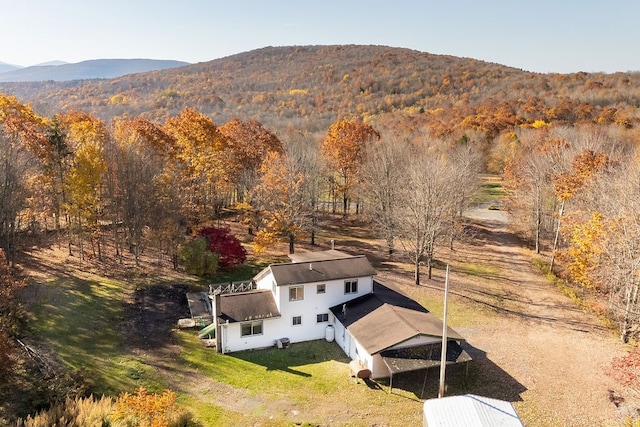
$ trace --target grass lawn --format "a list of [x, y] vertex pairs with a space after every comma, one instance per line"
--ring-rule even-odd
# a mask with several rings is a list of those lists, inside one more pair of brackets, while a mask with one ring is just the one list
[[[398, 376], [394, 381], [394, 393], [388, 394], [388, 381], [366, 384], [351, 377], [348, 365], [349, 360], [337, 345], [323, 340], [292, 344], [287, 350], [269, 349], [241, 352], [223, 355], [203, 346], [193, 330], [172, 331], [178, 349], [177, 357], [164, 357], [159, 354], [135, 354], [129, 351], [118, 328], [123, 316], [123, 303], [131, 283], [89, 276], [80, 278], [67, 276], [40, 284], [38, 303], [32, 306], [34, 332], [52, 347], [67, 368], [82, 375], [95, 395], [104, 394], [114, 396], [123, 391], [131, 392], [138, 387], [144, 387], [154, 393], [170, 387], [177, 393], [178, 403], [194, 415], [194, 420], [204, 426], [209, 425], [325, 425], [333, 419], [334, 424], [360, 426], [388, 423], [389, 414], [408, 424], [420, 423], [423, 374]], [[438, 372], [432, 371], [425, 395], [433, 394]]]
[[122, 302], [125, 296], [126, 286], [123, 282], [99, 277], [76, 277], [67, 276], [48, 281], [40, 287], [38, 298], [32, 304], [31, 311], [34, 317], [32, 326], [38, 336], [44, 337], [45, 342], [53, 348], [60, 359], [71, 372], [79, 373], [96, 395], [111, 394], [141, 386], [151, 389], [160, 389], [164, 388], [153, 376], [151, 369], [127, 353], [118, 330], [122, 317]]

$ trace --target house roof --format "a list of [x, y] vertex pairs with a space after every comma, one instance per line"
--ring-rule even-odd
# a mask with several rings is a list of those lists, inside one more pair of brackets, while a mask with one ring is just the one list
[[510, 402], [479, 396], [469, 394], [461, 396], [453, 396], [436, 399], [429, 399], [423, 404], [425, 426], [432, 427], [436, 426], [447, 427], [461, 426], [480, 427], [489, 426], [522, 427], [523, 425], [513, 406]]
[[343, 258], [313, 261], [314, 262], [299, 262], [276, 264], [272, 264], [266, 268], [256, 276], [256, 281], [271, 272], [278, 286], [293, 285], [361, 277], [373, 276], [377, 273], [364, 255], [359, 256], [350, 256]]
[[344, 252], [332, 249], [333, 250], [319, 251], [306, 252], [300, 253], [290, 254], [289, 257], [293, 262], [312, 262], [326, 260], [333, 260], [337, 259], [350, 258], [354, 256]]
[[[331, 308], [332, 312], [336, 317], [349, 331], [354, 338], [371, 354], [375, 354], [416, 337], [433, 337], [435, 341], [442, 338], [443, 322], [415, 301], [388, 287], [375, 280], [373, 293], [355, 299], [344, 304], [340, 304]], [[463, 340], [465, 339], [449, 326], [446, 334], [449, 340]]]
[[254, 290], [254, 291], [235, 293], [222, 294], [215, 296], [220, 298], [220, 313], [218, 316], [219, 321], [224, 322], [228, 321], [231, 323], [271, 318], [280, 316], [279, 312], [272, 294], [270, 290]]

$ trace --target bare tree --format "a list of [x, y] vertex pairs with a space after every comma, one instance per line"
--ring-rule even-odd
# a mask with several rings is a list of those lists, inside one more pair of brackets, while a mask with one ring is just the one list
[[308, 133], [292, 135], [285, 143], [285, 150], [292, 165], [296, 165], [296, 169], [305, 177], [302, 183], [302, 191], [309, 211], [310, 219], [307, 224], [310, 235], [310, 244], [315, 245], [315, 239], [318, 228], [320, 210], [321, 196], [326, 193], [326, 186], [327, 182], [323, 174], [323, 172], [326, 168], [318, 146], [318, 138]]
[[453, 242], [461, 233], [461, 220], [464, 212], [470, 205], [472, 201], [471, 197], [479, 188], [480, 184], [479, 175], [482, 169], [482, 154], [479, 146], [467, 139], [455, 142], [448, 148], [446, 155], [447, 161], [453, 178], [449, 186], [449, 193], [453, 203], [450, 213], [448, 235], [449, 233], [449, 243], [450, 249], [453, 249]]
[[397, 214], [397, 230], [400, 243], [405, 253], [414, 265], [414, 280], [416, 285], [420, 285], [420, 264], [425, 263], [428, 270], [428, 277], [431, 278], [432, 267], [437, 242], [445, 233], [450, 216], [455, 204], [455, 198], [451, 197], [450, 190], [455, 179], [455, 175], [446, 158], [430, 140], [425, 144], [421, 144], [414, 149], [410, 158], [406, 164], [406, 175], [401, 185], [401, 191], [399, 208]]
[[377, 231], [386, 241], [388, 257], [393, 255], [397, 230], [397, 218], [402, 187], [406, 172], [406, 163], [410, 155], [410, 147], [408, 141], [390, 133], [382, 134], [381, 139], [369, 144], [367, 148], [366, 160], [360, 174], [362, 181], [362, 191], [370, 207], [369, 215]]

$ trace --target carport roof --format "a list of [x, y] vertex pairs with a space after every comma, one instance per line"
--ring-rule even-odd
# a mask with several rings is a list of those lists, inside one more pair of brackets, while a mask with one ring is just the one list
[[[393, 375], [397, 373], [414, 371], [439, 366], [441, 361], [442, 342], [434, 342], [434, 343], [413, 347], [382, 351], [380, 354], [390, 373]], [[473, 360], [470, 356], [462, 347], [458, 342], [448, 340], [447, 344], [446, 365], [467, 362]]]

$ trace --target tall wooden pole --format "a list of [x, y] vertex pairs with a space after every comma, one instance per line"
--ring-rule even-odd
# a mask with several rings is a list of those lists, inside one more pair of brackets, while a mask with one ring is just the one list
[[447, 318], [448, 296], [449, 267], [447, 264], [446, 271], [445, 285], [444, 306], [443, 322], [442, 343], [442, 348], [440, 370], [440, 377], [438, 398], [444, 397], [445, 385], [445, 370], [446, 366], [447, 344]]

